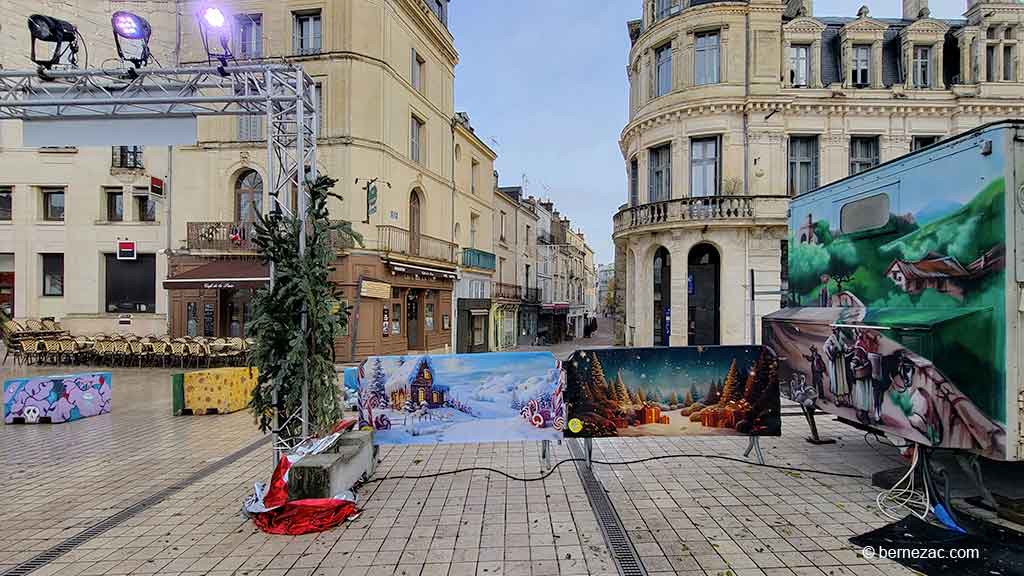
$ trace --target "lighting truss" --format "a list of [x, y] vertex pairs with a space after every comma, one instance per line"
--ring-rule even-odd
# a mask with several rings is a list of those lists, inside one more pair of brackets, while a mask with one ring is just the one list
[[[139, 119], [139, 130], [145, 130], [145, 119], [229, 116], [263, 116], [267, 123], [266, 160], [266, 177], [272, 202], [284, 212], [306, 215], [309, 197], [306, 182], [317, 177], [316, 163], [318, 115], [314, 82], [299, 64], [264, 64], [214, 67], [189, 67], [168, 69], [50, 70], [44, 76], [35, 70], [0, 70], [0, 120], [41, 121], [68, 120]], [[308, 383], [303, 378], [302, 405], [295, 413], [283, 415], [285, 422], [301, 419], [301, 437], [281, 438], [277, 433], [284, 425], [275, 417], [275, 453], [292, 450], [309, 438]], [[305, 252], [307, 220], [303, 216], [299, 251]], [[289, 206], [292, 188], [299, 190], [297, 206]]]

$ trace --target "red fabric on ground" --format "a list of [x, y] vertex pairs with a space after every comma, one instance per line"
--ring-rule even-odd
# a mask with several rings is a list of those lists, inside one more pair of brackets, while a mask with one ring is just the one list
[[271, 509], [284, 505], [288, 501], [287, 480], [287, 474], [292, 465], [291, 461], [285, 456], [283, 456], [273, 472], [269, 488], [263, 499], [263, 503], [266, 508]]
[[296, 535], [326, 531], [340, 524], [357, 512], [356, 506], [350, 501], [335, 499], [305, 499], [288, 502], [281, 507], [267, 512], [254, 515], [253, 519], [256, 526], [265, 532], [273, 534]]

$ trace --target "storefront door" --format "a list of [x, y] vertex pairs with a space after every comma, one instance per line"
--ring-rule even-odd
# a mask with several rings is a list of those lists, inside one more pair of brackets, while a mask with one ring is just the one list
[[421, 292], [416, 289], [410, 289], [407, 298], [407, 341], [409, 350], [419, 350], [422, 344], [422, 337], [420, 333], [421, 327], [419, 320]]

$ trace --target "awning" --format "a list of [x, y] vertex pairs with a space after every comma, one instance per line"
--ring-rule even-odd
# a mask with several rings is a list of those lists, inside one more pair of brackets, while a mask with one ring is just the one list
[[454, 280], [458, 280], [458, 273], [453, 271], [441, 269], [396, 262], [392, 261], [387, 262], [392, 271], [395, 272], [431, 277]]
[[206, 289], [259, 288], [266, 286], [270, 279], [268, 266], [259, 261], [245, 260], [215, 260], [209, 263], [179, 274], [164, 281], [164, 289]]

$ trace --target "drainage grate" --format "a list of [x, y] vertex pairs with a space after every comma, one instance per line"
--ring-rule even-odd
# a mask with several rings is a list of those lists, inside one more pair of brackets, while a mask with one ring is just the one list
[[[580, 461], [576, 462], [577, 471], [611, 553], [621, 576], [647, 576], [647, 572], [634, 547], [613, 505], [607, 495], [603, 486], [586, 464]], [[579, 439], [567, 439], [566, 443], [574, 458], [585, 459], [587, 453]]]
[[66, 553], [166, 499], [176, 493], [250, 454], [270, 441], [270, 436], [265, 436], [251, 444], [225, 457], [202, 468], [188, 477], [165, 488], [100, 521], [79, 533], [0, 574], [0, 576], [24, 576], [52, 562]]

